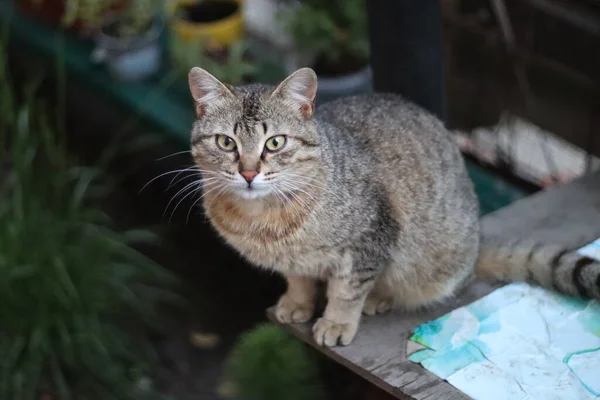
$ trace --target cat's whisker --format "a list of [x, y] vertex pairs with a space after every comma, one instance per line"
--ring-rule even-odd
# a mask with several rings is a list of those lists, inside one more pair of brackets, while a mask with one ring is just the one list
[[187, 167], [189, 168], [175, 170], [171, 171], [168, 171], [157, 176], [152, 179], [148, 182], [140, 189], [139, 193], [140, 193], [149, 185], [156, 180], [162, 177], [167, 175], [176, 173], [180, 174], [189, 170], [193, 167]]
[[168, 202], [164, 212], [163, 213], [163, 218], [168, 210], [170, 205], [180, 194], [184, 193], [189, 190], [194, 190], [194, 187], [201, 187], [203, 183], [202, 180], [194, 180], [194, 181], [188, 184], [178, 191]]
[[200, 188], [197, 186], [191, 190], [184, 196], [183, 196], [175, 206], [169, 218], [169, 223], [170, 223], [176, 211], [179, 206], [185, 199], [194, 194], [198, 192], [198, 188]]
[[200, 197], [194, 201], [190, 207], [187, 214], [186, 219], [186, 226], [189, 222], [189, 219], [192, 211], [198, 203], [199, 202], [201, 201], [201, 197]]
[[283, 175], [288, 176], [300, 177], [316, 181], [320, 181], [323, 180], [317, 177], [311, 176], [310, 176], [296, 172], [292, 172], [287, 168], [279, 171], [278, 172]]
[[[277, 194], [278, 198], [280, 198], [282, 201], [284, 207], [288, 206], [290, 203], [290, 201], [280, 189], [275, 186], [273, 186], [273, 188]], [[295, 213], [295, 210], [294, 211]]]
[[[202, 187], [202, 185], [199, 185], [194, 188], [188, 193], [180, 199], [178, 203], [175, 206], [170, 216], [169, 221], [169, 223], [172, 219], [177, 209], [182, 202], [189, 196], [199, 192], [199, 189], [203, 188]], [[227, 185], [221, 183], [221, 185], [218, 185], [205, 192], [201, 195], [199, 199], [201, 199], [209, 193], [221, 187]], [[188, 215], [189, 217], [189, 213], [188, 211]], [[186, 222], [187, 224], [187, 220], [186, 218]], [[219, 183], [218, 181], [217, 184]]]
[[[196, 170], [196, 174], [192, 175], [195, 176], [205, 174], [209, 175], [216, 176], [219, 174], [217, 172], [211, 171], [198, 169], [196, 166], [192, 166], [185, 169], [188, 171]], [[172, 179], [167, 188], [167, 191], [174, 183], [174, 180], [181, 174], [179, 173]]]
[[208, 194], [216, 190], [226, 188], [230, 185], [227, 183], [220, 182], [221, 184], [209, 190], [204, 192], [200, 197], [200, 199], [201, 199], [205, 198]]
[[222, 189], [217, 193], [215, 197], [207, 207], [208, 208], [210, 208], [215, 201], [227, 191], [231, 185], [227, 183], [225, 183], [222, 187]]
[[282, 191], [280, 189], [280, 192], [284, 200], [284, 204], [291, 207], [294, 214], [294, 215], [299, 216], [300, 216], [299, 211], [294, 205], [290, 198]]
[[274, 192], [273, 192], [279, 201], [280, 200], [285, 206], [285, 199], [279, 194], [280, 192], [278, 188], [274, 186], [272, 186]]
[[297, 202], [301, 203], [300, 205], [304, 207], [308, 208], [309, 206], [304, 199], [303, 199], [297, 194], [293, 192], [289, 192], [289, 193]]
[[184, 150], [186, 151], [181, 151], [170, 154], [159, 158], [154, 161], [161, 161], [168, 158], [182, 154], [186, 153], [190, 153], [192, 151], [188, 150]]
[[299, 209], [297, 208], [292, 199], [290, 199], [289, 204], [291, 205], [295, 212], [296, 216], [300, 218], [302, 214], [301, 213]]
[[285, 205], [288, 204], [289, 201], [282, 191], [275, 185], [273, 186], [274, 192], [281, 201], [282, 199], [282, 203]]
[[326, 184], [318, 180], [309, 177], [299, 176], [301, 175], [296, 176], [284, 175], [283, 177], [288, 180], [301, 182], [305, 184], [309, 184], [314, 187], [323, 188], [327, 188]]
[[333, 193], [330, 189], [323, 185], [319, 185], [299, 179], [283, 179], [280, 181], [293, 185], [299, 185], [297, 186], [293, 186], [295, 190], [304, 192], [306, 195], [310, 196], [313, 200], [317, 200], [313, 195], [304, 190], [298, 186], [303, 186], [308, 189], [312, 187], [321, 190], [325, 193], [341, 201], [343, 200], [337, 194]]
[[[325, 186], [318, 186], [314, 184], [307, 182], [294, 182], [296, 183], [305, 186], [306, 188], [310, 188], [313, 187], [317, 189], [322, 191], [325, 194], [334, 198], [339, 201], [343, 202], [344, 200], [343, 198], [329, 188]], [[292, 182], [294, 181], [289, 180]]]
[[295, 213], [297, 217], [300, 217], [301, 215], [300, 211], [298, 210], [294, 204], [294, 202], [280, 189], [275, 186], [274, 186], [277, 191], [279, 191], [283, 197], [286, 201], [287, 204], [291, 206]]
[[[166, 189], [167, 190], [169, 190], [171, 188], [174, 183], [173, 183], [183, 172], [192, 171], [196, 168], [193, 166], [191, 166], [180, 172], [173, 177], [169, 183], [169, 184]], [[191, 174], [191, 176], [196, 176], [200, 173], [198, 172]]]
[[304, 190], [304, 188], [309, 189], [314, 188], [319, 189], [326, 190], [326, 187], [322, 186], [317, 186], [309, 182], [304, 181], [297, 179], [282, 179], [281, 182], [294, 189], [295, 190], [303, 192], [308, 195], [311, 196], [313, 195], [309, 193]]
[[302, 177], [308, 179], [315, 180], [319, 180], [319, 178], [313, 177], [304, 174], [294, 173], [296, 172], [291, 172], [286, 169], [279, 171], [282, 175], [298, 177]]
[[218, 179], [218, 177], [202, 178], [201, 179], [202, 174], [198, 173], [194, 173], [180, 178], [176, 181], [173, 182], [173, 179], [167, 188], [166, 187], [165, 191], [169, 190], [172, 186], [174, 186], [188, 178], [192, 177], [201, 180], [205, 183], [214, 180]]
[[192, 203], [192, 204], [189, 209], [186, 218], [186, 226], [189, 222], [189, 218], [194, 207], [201, 201], [204, 196], [204, 194], [200, 196]]
[[226, 176], [221, 176], [220, 178], [226, 181], [231, 183], [235, 183], [236, 181], [236, 180], [230, 177]]
[[171, 182], [167, 188], [164, 190], [166, 191], [170, 189], [171, 187], [176, 185], [182, 181], [191, 177], [197, 178], [202, 175], [198, 174], [200, 173], [194, 173], [196, 174], [191, 174], [180, 178], [176, 181], [175, 182], [171, 181]]
[[315, 187], [326, 188], [326, 184], [319, 179], [312, 177], [297, 174], [287, 173], [282, 173], [282, 177], [285, 178], [292, 180], [296, 180], [301, 181], [304, 183], [309, 183]]
[[289, 190], [289, 193], [296, 199], [300, 202], [301, 202], [303, 206], [307, 207], [309, 206], [303, 198], [295, 193], [295, 191], [299, 191], [307, 195], [311, 200], [315, 200], [315, 198], [311, 195], [305, 191], [290, 184], [287, 182], [283, 181], [279, 183], [284, 187], [282, 188]]

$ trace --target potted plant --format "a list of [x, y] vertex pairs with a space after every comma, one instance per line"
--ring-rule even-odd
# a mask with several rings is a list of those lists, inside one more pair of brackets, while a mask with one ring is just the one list
[[56, 22], [61, 21], [63, 25], [85, 35], [95, 31], [96, 47], [91, 59], [96, 62], [105, 62], [110, 73], [117, 79], [127, 81], [135, 81], [143, 79], [156, 73], [160, 69], [162, 54], [159, 40], [164, 24], [161, 15], [163, 0], [20, 0], [20, 8], [43, 19]]
[[126, 0], [19, 0], [17, 4], [20, 10], [39, 19], [54, 24], [61, 24], [71, 30], [85, 36], [96, 30], [107, 16], [118, 13], [124, 9], [129, 1]]
[[131, 0], [127, 8], [120, 14], [112, 18], [105, 19], [98, 32], [96, 38], [97, 47], [93, 55], [95, 62], [105, 62], [109, 71], [116, 79], [124, 81], [139, 81], [155, 74], [160, 69], [162, 54], [159, 38], [163, 28], [163, 21], [160, 14], [162, 5], [162, 0]]
[[227, 48], [241, 39], [243, 31], [243, 20], [241, 6], [241, 0], [172, 0], [168, 5], [168, 12], [170, 19], [171, 38], [175, 43], [184, 44], [203, 42], [214, 48]]
[[191, 43], [187, 45], [179, 43], [174, 43], [172, 47], [173, 62], [185, 77], [193, 67], [200, 66], [211, 72], [216, 77], [220, 80], [232, 85], [238, 85], [254, 81], [253, 77], [257, 72], [258, 68], [252, 60], [247, 52], [247, 47], [244, 41], [239, 41], [225, 49], [207, 49], [208, 46], [202, 42]]
[[[304, 0], [295, 7], [280, 14], [280, 19], [292, 38], [296, 50], [311, 61], [308, 61], [319, 77], [319, 87], [318, 100], [327, 100], [337, 97], [370, 90], [371, 86], [371, 76], [368, 64], [369, 47], [368, 36], [368, 30], [364, 0]], [[296, 70], [300, 65], [289, 65], [290, 69]]]

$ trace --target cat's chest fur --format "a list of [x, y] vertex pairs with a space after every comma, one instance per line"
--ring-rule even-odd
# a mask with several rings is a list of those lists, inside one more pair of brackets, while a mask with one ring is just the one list
[[334, 244], [328, 245], [320, 240], [314, 215], [307, 207], [300, 208], [296, 207], [274, 208], [265, 207], [258, 203], [254, 205], [250, 204], [242, 208], [235, 200], [228, 198], [211, 205], [207, 209], [207, 213], [213, 225], [224, 239], [250, 261], [259, 266], [284, 272], [323, 277], [328, 275], [330, 268], [337, 265], [339, 256]]

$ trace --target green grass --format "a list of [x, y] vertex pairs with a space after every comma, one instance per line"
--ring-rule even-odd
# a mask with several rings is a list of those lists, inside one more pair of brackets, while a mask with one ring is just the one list
[[159, 395], [139, 384], [152, 375], [158, 360], [147, 334], [154, 328], [159, 328], [157, 311], [160, 302], [177, 299], [169, 289], [176, 281], [167, 271], [134, 249], [133, 245], [156, 240], [151, 232], [142, 230], [119, 232], [112, 229], [110, 218], [98, 209], [97, 204], [111, 192], [103, 183], [100, 169], [79, 166], [69, 158], [62, 133], [48, 116], [52, 110], [37, 98], [34, 83], [17, 95], [10, 84], [4, 50], [0, 52], [0, 131], [0, 248], [0, 399], [37, 400], [43, 394], [51, 394], [60, 399], [151, 399]]

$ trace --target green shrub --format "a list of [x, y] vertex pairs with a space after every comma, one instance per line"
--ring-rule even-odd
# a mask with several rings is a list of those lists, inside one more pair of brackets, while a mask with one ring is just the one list
[[171, 46], [172, 55], [176, 68], [186, 77], [192, 67], [201, 67], [211, 73], [218, 79], [228, 84], [235, 85], [243, 84], [245, 79], [252, 76], [258, 72], [258, 66], [246, 58], [247, 45], [244, 41], [239, 41], [231, 45], [226, 51], [221, 60], [217, 60], [209, 55], [205, 44], [200, 41], [185, 43], [172, 37]]
[[157, 321], [157, 307], [161, 301], [175, 298], [167, 288], [175, 280], [169, 273], [134, 249], [131, 244], [154, 240], [153, 234], [146, 231], [117, 232], [112, 230], [109, 218], [97, 209], [97, 202], [109, 194], [109, 188], [102, 185], [101, 172], [95, 168], [72, 167], [62, 136], [52, 127], [43, 104], [36, 99], [34, 87], [29, 87], [22, 96], [15, 96], [0, 50], [0, 186], [0, 344], [0, 399], [37, 400], [43, 394], [53, 395], [55, 399], [151, 399], [154, 395], [151, 389], [142, 387], [150, 376], [157, 359], [147, 334]]
[[279, 327], [273, 324], [265, 324], [243, 335], [238, 342], [231, 353], [228, 365], [227, 377], [233, 385], [236, 398], [247, 400], [321, 400], [326, 398], [325, 390], [320, 381], [318, 364], [304, 344], [289, 335]]
[[365, 0], [303, 0], [297, 8], [281, 11], [280, 15], [283, 25], [294, 41], [297, 50], [314, 55], [329, 64], [333, 64], [350, 60], [367, 63], [369, 48], [368, 28], [365, 4]]

